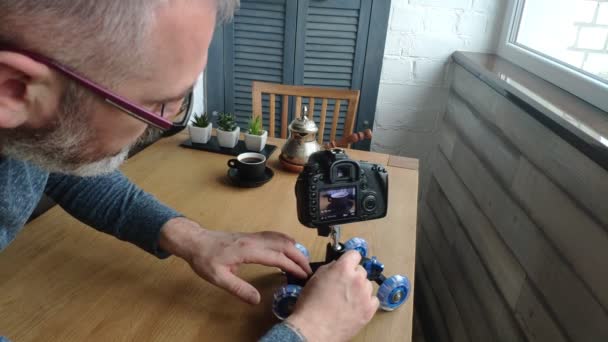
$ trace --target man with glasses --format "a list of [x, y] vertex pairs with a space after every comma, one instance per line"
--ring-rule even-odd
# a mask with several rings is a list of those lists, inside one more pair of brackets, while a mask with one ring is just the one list
[[[149, 136], [173, 135], [185, 127], [191, 115], [194, 83], [206, 64], [207, 52], [216, 23], [232, 17], [239, 0], [1, 0], [0, 5], [0, 251], [15, 238], [44, 192], [73, 216], [96, 229], [136, 245], [160, 258], [174, 255], [184, 259], [200, 277], [252, 304], [260, 303], [260, 294], [254, 287], [236, 276], [235, 272], [242, 263], [256, 263], [277, 267], [302, 277], [308, 276], [311, 271], [306, 259], [295, 247], [292, 238], [276, 232], [237, 234], [205, 229], [162, 204], [127, 180], [117, 169], [134, 143]], [[274, 327], [263, 339], [269, 341], [331, 340], [338, 341], [350, 339], [370, 320], [378, 306], [358, 253], [353, 252], [318, 271], [308, 283], [294, 312], [285, 322]]]

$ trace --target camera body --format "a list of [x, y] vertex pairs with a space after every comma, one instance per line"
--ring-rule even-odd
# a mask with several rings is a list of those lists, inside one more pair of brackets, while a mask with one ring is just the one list
[[386, 169], [381, 165], [365, 162], [358, 162], [350, 159], [342, 149], [331, 149], [333, 150], [320, 151], [311, 155], [299, 176], [295, 187], [298, 218], [303, 225], [313, 228], [319, 228], [319, 234], [324, 235], [321, 229], [340, 224], [363, 221], [381, 218], [386, 216], [388, 203], [388, 174]]

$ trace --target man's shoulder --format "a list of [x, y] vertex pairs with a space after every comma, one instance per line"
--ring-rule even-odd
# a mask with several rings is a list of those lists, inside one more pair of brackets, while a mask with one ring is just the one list
[[30, 178], [34, 177], [47, 179], [49, 173], [41, 169], [30, 162], [24, 161], [9, 157], [0, 154], [0, 178], [8, 179], [14, 182], [18, 182], [21, 178]]
[[[11, 208], [21, 202], [34, 200], [37, 201], [44, 190], [48, 177], [48, 173], [35, 166], [30, 163], [23, 161], [3, 156], [0, 156], [0, 198], [7, 202], [1, 207], [6, 208]], [[34, 196], [38, 199], [33, 199]]]
[[0, 159], [0, 250], [4, 248], [14, 237], [19, 229], [24, 225], [39, 201], [44, 190], [48, 176], [48, 173], [26, 162], [2, 156]]

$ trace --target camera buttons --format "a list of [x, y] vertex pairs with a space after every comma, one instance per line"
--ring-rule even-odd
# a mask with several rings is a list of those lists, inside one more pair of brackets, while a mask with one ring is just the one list
[[369, 212], [373, 211], [376, 209], [377, 205], [376, 197], [373, 195], [369, 195], [364, 198], [362, 203], [363, 205], [364, 210], [368, 211]]

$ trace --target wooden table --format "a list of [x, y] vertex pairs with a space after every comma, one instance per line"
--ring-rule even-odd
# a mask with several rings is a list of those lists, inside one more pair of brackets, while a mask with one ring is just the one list
[[[19, 236], [0, 256], [0, 333], [16, 342], [35, 341], [254, 341], [277, 322], [271, 311], [272, 293], [284, 281], [277, 269], [258, 266], [244, 266], [239, 274], [259, 289], [262, 295], [262, 304], [255, 306], [245, 304], [197, 277], [185, 262], [175, 257], [160, 260], [130, 245], [86, 227], [56, 206], [26, 226]], [[270, 229], [287, 233], [309, 248], [313, 260], [322, 260], [327, 239], [316, 236], [316, 231], [300, 225], [297, 219], [294, 191], [296, 175], [279, 170], [277, 150], [268, 163], [275, 171], [275, 177], [261, 188], [247, 189], [231, 187], [226, 178], [228, 156], [180, 148], [178, 144], [187, 138], [184, 133], [157, 143], [130, 159], [122, 169], [136, 184], [207, 228], [219, 230], [251, 232]], [[386, 264], [386, 275], [405, 274], [414, 284], [414, 273], [418, 179], [417, 162], [377, 153], [350, 151], [350, 157], [396, 166], [389, 166], [389, 209], [387, 218], [342, 226], [343, 241], [354, 236], [364, 237], [371, 246], [371, 252]], [[413, 301], [412, 296], [403, 307], [391, 313], [379, 312], [368, 326], [357, 336], [356, 341], [409, 341], [411, 337]], [[282, 141], [270, 139], [270, 143], [281, 145]]]

